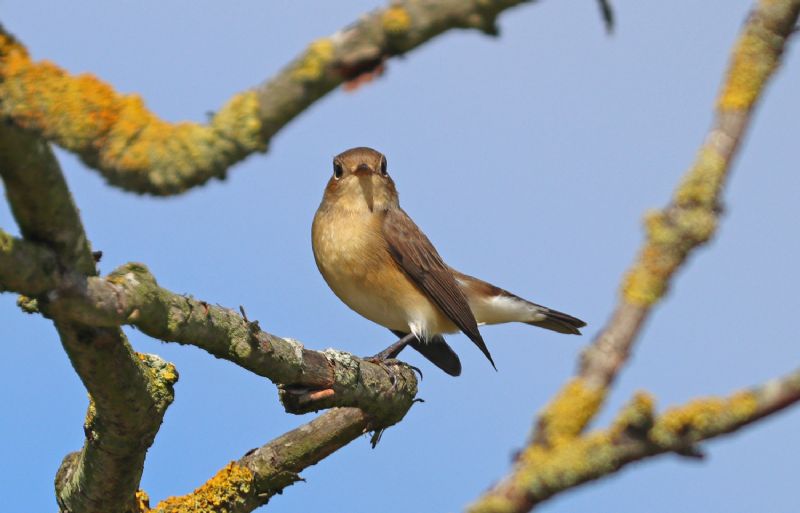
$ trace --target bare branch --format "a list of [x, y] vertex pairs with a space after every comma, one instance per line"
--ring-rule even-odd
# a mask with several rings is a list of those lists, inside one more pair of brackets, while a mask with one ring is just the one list
[[735, 431], [800, 401], [800, 369], [786, 376], [750, 390], [737, 393], [727, 398], [709, 398], [695, 400], [683, 406], [671, 409], [656, 417], [653, 412], [653, 399], [646, 394], [640, 393], [622, 410], [612, 425], [608, 429], [562, 440], [549, 447], [531, 445], [521, 453], [515, 465], [515, 472], [496, 486], [468, 509], [469, 513], [486, 513], [527, 511], [537, 504], [563, 491], [613, 473], [630, 463], [668, 452], [695, 457], [700, 454], [694, 446], [699, 442]]
[[87, 165], [98, 170], [111, 184], [130, 191], [160, 195], [177, 194], [215, 178], [224, 178], [228, 168], [254, 152], [265, 151], [271, 138], [288, 123], [312, 104], [340, 85], [378, 68], [389, 58], [403, 54], [454, 28], [475, 28], [494, 35], [498, 32], [495, 21], [500, 12], [527, 0], [402, 0], [362, 16], [349, 26], [328, 37], [317, 40], [277, 75], [262, 85], [234, 96], [204, 125], [186, 122], [171, 124], [160, 119], [146, 108], [142, 99], [135, 95], [120, 95], [107, 84], [90, 75], [71, 76], [53, 63], [31, 61], [24, 47], [0, 26], [0, 116], [12, 119], [17, 125], [37, 132], [47, 139], [80, 156]]
[[[82, 451], [66, 456], [56, 477], [57, 500], [62, 511], [74, 513], [102, 511], [111, 513], [136, 511], [135, 494], [141, 477], [146, 451], [155, 437], [166, 409], [173, 399], [172, 386], [178, 378], [174, 367], [155, 356], [135, 354], [119, 328], [93, 327], [55, 316], [54, 320], [64, 348], [92, 399], [85, 425], [86, 438]], [[77, 212], [58, 165], [48, 145], [37, 137], [9, 125], [0, 123], [0, 171], [11, 207], [25, 237], [38, 242], [39, 246], [4, 243], [3, 257], [18, 261], [22, 251], [26, 258], [41, 257], [49, 264], [56, 262], [59, 270], [84, 276], [96, 274], [93, 258]], [[55, 275], [52, 267], [42, 267], [42, 276], [33, 280], [38, 288]], [[3, 286], [13, 285], [21, 276], [13, 279], [3, 276]], [[23, 262], [23, 269], [31, 276], [30, 262]], [[16, 269], [4, 269], [4, 275]], [[48, 247], [52, 254], [45, 254]]]

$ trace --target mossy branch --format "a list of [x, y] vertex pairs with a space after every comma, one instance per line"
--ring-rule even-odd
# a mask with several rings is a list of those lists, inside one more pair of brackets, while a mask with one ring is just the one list
[[364, 433], [377, 428], [372, 418], [357, 408], [337, 408], [324, 413], [309, 423], [291, 431], [261, 447], [250, 451], [238, 461], [229, 463], [207, 482], [190, 494], [166, 499], [151, 509], [145, 505], [141, 513], [247, 513], [268, 502], [271, 497], [281, 493], [283, 489], [302, 479], [299, 474], [304, 469], [317, 463]]
[[[232, 310], [162, 288], [143, 264], [125, 264], [104, 278], [46, 271], [55, 256], [45, 247], [12, 237], [0, 230], [0, 262], [14, 262], [18, 255], [39, 259], [25, 262], [19, 274], [14, 267], [0, 267], [0, 283], [7, 290], [37, 297], [37, 309], [48, 317], [64, 319], [106, 329], [130, 324], [153, 338], [199, 347], [215, 356], [232, 362], [279, 385], [281, 401], [288, 412], [297, 414], [335, 407], [360, 407], [385, 428], [399, 421], [411, 406], [417, 391], [417, 380], [412, 368], [400, 362], [378, 364], [335, 349], [320, 351], [307, 349], [298, 341], [269, 334], [261, 329], [258, 322], [250, 320]], [[21, 280], [20, 275], [27, 277], [28, 281]]]
[[609, 428], [580, 435], [563, 435], [548, 446], [533, 444], [518, 455], [513, 473], [467, 509], [469, 513], [511, 513], [527, 511], [537, 504], [561, 492], [613, 473], [630, 463], [669, 452], [696, 457], [700, 454], [695, 446], [700, 442], [735, 431], [800, 401], [800, 369], [790, 374], [758, 387], [723, 398], [716, 397], [694, 400], [683, 406], [672, 408], [657, 417], [654, 412], [653, 399], [647, 394], [639, 392], [621, 412]]
[[[753, 109], [779, 64], [785, 45], [797, 21], [800, 10], [800, 0], [761, 1], [754, 7], [735, 45], [717, 104], [714, 122], [694, 162], [674, 192], [671, 202], [664, 209], [648, 213], [645, 218], [646, 240], [635, 261], [624, 278], [620, 300], [610, 320], [583, 354], [577, 378], [585, 388], [590, 390], [581, 423], [573, 428], [582, 431], [600, 408], [605, 392], [628, 357], [644, 323], [654, 307], [665, 294], [674, 276], [694, 250], [708, 242], [714, 236], [721, 214], [721, 196], [738, 148], [745, 135]], [[538, 443], [546, 443], [548, 420], [543, 417], [533, 438]]]
[[[135, 354], [119, 328], [95, 327], [54, 315], [54, 322], [64, 348], [91, 398], [85, 426], [86, 439], [82, 451], [66, 456], [56, 477], [56, 495], [61, 511], [73, 513], [95, 512], [126, 513], [136, 510], [135, 494], [140, 480], [147, 448], [151, 445], [173, 396], [172, 386], [178, 378], [174, 367], [155, 356]], [[79, 216], [58, 165], [48, 145], [37, 137], [8, 124], [0, 123], [0, 171], [11, 208], [25, 238], [36, 243], [26, 243], [2, 234], [2, 264], [20, 264], [20, 273], [12, 277], [17, 267], [3, 268], [2, 287], [18, 286], [26, 276], [31, 278], [30, 287], [38, 291], [61, 273], [86, 277], [96, 274], [93, 258]], [[41, 270], [35, 278], [29, 258], [42, 258], [35, 263]]]
[[[745, 135], [754, 107], [777, 68], [789, 37], [793, 33], [800, 11], [800, 0], [759, 0], [750, 14], [735, 45], [717, 104], [713, 125], [693, 164], [673, 194], [671, 203], [662, 210], [648, 213], [645, 220], [647, 233], [644, 245], [624, 280], [618, 304], [609, 322], [584, 352], [577, 374], [542, 411], [525, 453], [531, 456], [517, 462], [508, 477], [483, 495], [471, 510], [475, 512], [523, 512], [568, 485], [555, 485], [547, 480], [548, 473], [573, 486], [615, 471], [629, 461], [665, 451], [678, 451], [681, 447], [671, 443], [654, 444], [653, 439], [629, 452], [630, 445], [611, 443], [608, 436], [595, 435], [579, 436], [600, 409], [607, 393], [617, 374], [626, 361], [647, 317], [667, 291], [672, 279], [693, 251], [710, 240], [716, 231], [721, 212], [721, 195], [738, 148]], [[769, 400], [751, 414], [726, 425], [724, 429], [699, 431], [698, 440], [730, 431], [759, 418], [769, 411]], [[670, 432], [663, 429], [663, 423], [674, 417], [666, 416], [649, 433]], [[798, 383], [795, 373], [782, 383], [790, 388]], [[789, 403], [798, 400], [792, 395]]]
[[160, 195], [177, 194], [215, 178], [224, 178], [229, 167], [253, 153], [266, 150], [271, 138], [288, 123], [315, 102], [340, 85], [379, 69], [387, 59], [405, 53], [453, 28], [475, 28], [490, 34], [498, 33], [495, 21], [499, 13], [526, 0], [401, 0], [360, 17], [352, 24], [328, 37], [317, 40], [273, 78], [258, 87], [233, 96], [206, 124], [165, 122], [147, 109], [139, 95], [122, 95], [92, 75], [73, 76], [50, 62], [32, 62], [25, 48], [0, 26], [0, 115], [80, 156], [87, 165], [98, 170], [111, 184], [130, 191]]

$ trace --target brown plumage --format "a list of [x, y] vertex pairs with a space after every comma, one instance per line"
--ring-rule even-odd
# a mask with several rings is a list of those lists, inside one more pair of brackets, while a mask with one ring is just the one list
[[522, 322], [565, 333], [579, 334], [579, 328], [586, 324], [581, 320], [530, 302], [495, 286], [459, 272], [447, 266], [427, 237], [400, 207], [394, 182], [388, 174], [386, 158], [371, 148], [352, 148], [334, 158], [334, 175], [329, 181], [312, 226], [312, 245], [319, 270], [335, 294], [352, 309], [370, 320], [388, 328], [400, 336], [413, 332], [417, 339], [410, 344], [450, 375], [458, 375], [461, 368], [457, 356], [440, 335], [460, 331], [466, 334], [495, 366], [478, 329], [478, 325], [508, 322]]

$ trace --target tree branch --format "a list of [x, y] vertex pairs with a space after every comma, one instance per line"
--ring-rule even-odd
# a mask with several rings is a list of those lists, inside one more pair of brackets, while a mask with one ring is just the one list
[[[82, 450], [65, 458], [56, 476], [56, 494], [61, 511], [73, 513], [92, 512], [124, 513], [136, 511], [135, 494], [140, 480], [147, 448], [151, 445], [165, 412], [173, 397], [172, 386], [178, 378], [174, 367], [155, 356], [135, 354], [119, 328], [92, 327], [55, 315], [54, 321], [70, 361], [90, 394], [91, 400], [85, 426], [86, 439]], [[0, 122], [0, 171], [12, 210], [24, 236], [40, 245], [24, 245], [4, 235], [3, 259], [42, 257], [47, 264], [34, 282], [40, 287], [54, 276], [53, 265], [68, 274], [92, 275], [96, 273], [92, 256], [77, 212], [58, 165], [48, 145], [37, 137]], [[2, 278], [4, 286], [14, 285], [14, 279]], [[23, 267], [29, 276], [31, 267]], [[44, 247], [53, 253], [46, 256]]]
[[[541, 418], [546, 423], [551, 411], [566, 408], [558, 403], [573, 401], [571, 408], [582, 412], [570, 426], [578, 432], [584, 428], [601, 406], [606, 391], [627, 359], [644, 323], [655, 305], [666, 293], [673, 277], [694, 250], [709, 241], [716, 231], [722, 209], [721, 195], [737, 150], [746, 133], [753, 109], [769, 79], [778, 67], [785, 43], [798, 17], [800, 0], [762, 1], [753, 9], [735, 46], [717, 105], [715, 119], [695, 162], [674, 192], [671, 203], [662, 210], [649, 212], [645, 217], [646, 240], [637, 258], [625, 277], [619, 302], [609, 322], [584, 352], [577, 376], [547, 408]], [[534, 438], [539, 443], [546, 443], [548, 429], [541, 421]]]
[[[470, 511], [524, 512], [553, 493], [536, 488], [547, 471], [576, 471], [570, 487], [612, 472], [625, 463], [652, 454], [643, 450], [635, 451], [618, 456], [614, 445], [606, 439], [587, 436], [577, 439], [602, 406], [606, 393], [628, 357], [642, 327], [653, 307], [665, 294], [674, 275], [694, 250], [708, 241], [715, 233], [721, 210], [720, 197], [732, 163], [750, 120], [753, 108], [779, 64], [787, 39], [792, 33], [800, 12], [800, 0], [760, 0], [751, 13], [736, 44], [717, 105], [714, 123], [694, 163], [674, 193], [671, 203], [663, 210], [649, 213], [646, 218], [647, 239], [637, 258], [625, 278], [619, 303], [609, 322], [585, 351], [576, 377], [566, 384], [539, 416], [538, 423], [525, 452], [532, 455], [548, 454], [547, 462], [523, 458], [514, 465], [511, 475], [487, 492], [476, 503]], [[728, 432], [771, 412], [768, 401], [738, 422], [729, 423], [725, 429], [699, 431], [698, 440]], [[674, 444], [656, 446], [657, 452], [678, 449]], [[797, 374], [787, 377], [789, 389], [797, 384]], [[611, 459], [597, 459], [603, 451], [609, 451]], [[793, 391], [785, 404], [797, 401]]]
[[400, 363], [377, 364], [334, 349], [316, 351], [307, 349], [298, 341], [274, 336], [262, 330], [257, 321], [251, 321], [231, 310], [161, 288], [143, 264], [125, 264], [104, 278], [48, 271], [56, 255], [39, 245], [12, 237], [0, 230], [0, 265], [0, 277], [0, 289], [39, 297], [36, 308], [49, 317], [69, 320], [101, 328], [113, 328], [130, 324], [153, 338], [199, 347], [215, 356], [232, 362], [279, 385], [281, 400], [287, 412], [300, 414], [335, 407], [356, 407], [364, 409], [383, 429], [401, 420], [412, 404], [417, 391], [416, 377], [411, 367]]
[[317, 463], [364, 433], [377, 428], [372, 419], [361, 410], [353, 408], [337, 408], [324, 413], [309, 423], [289, 432], [261, 447], [250, 451], [236, 462], [229, 463], [207, 482], [192, 493], [178, 497], [171, 497], [161, 502], [151, 510], [145, 508], [142, 512], [159, 513], [208, 513], [212, 512], [247, 513], [268, 502], [271, 497], [282, 492], [284, 488], [302, 479], [298, 474], [304, 469]]
[[527, 511], [537, 504], [563, 491], [613, 473], [630, 463], [668, 452], [695, 457], [699, 454], [695, 446], [699, 442], [733, 432], [800, 401], [800, 369], [786, 376], [750, 390], [737, 393], [727, 398], [709, 398], [695, 400], [683, 406], [671, 409], [656, 417], [653, 412], [653, 400], [648, 394], [640, 393], [621, 411], [611, 427], [603, 430], [565, 439], [549, 447], [531, 445], [519, 455], [514, 472], [467, 509], [471, 513], [506, 513]]
[[387, 7], [364, 15], [347, 27], [328, 37], [317, 40], [277, 75], [262, 85], [234, 96], [205, 124], [165, 122], [147, 109], [142, 99], [135, 95], [120, 95], [107, 84], [90, 75], [71, 76], [53, 63], [31, 61], [24, 47], [0, 26], [0, 115], [80, 156], [87, 165], [98, 170], [111, 184], [130, 191], [160, 195], [177, 194], [215, 178], [224, 178], [228, 168], [254, 152], [265, 151], [271, 138], [288, 123], [315, 102], [340, 85], [379, 68], [389, 58], [403, 54], [453, 28], [472, 28], [497, 35], [496, 18], [499, 13], [527, 0], [399, 0]]

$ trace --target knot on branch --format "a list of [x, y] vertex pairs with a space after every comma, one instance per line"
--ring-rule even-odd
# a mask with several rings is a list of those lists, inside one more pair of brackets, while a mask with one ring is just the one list
[[645, 392], [637, 392], [628, 404], [620, 411], [611, 428], [612, 436], [616, 438], [627, 437], [641, 440], [645, 438], [653, 426], [655, 421], [654, 404], [654, 398], [649, 394]]
[[180, 377], [174, 364], [166, 361], [154, 354], [137, 353], [137, 356], [143, 365], [149, 376], [147, 385], [147, 389], [151, 397], [156, 410], [163, 413], [174, 399], [174, 386]]

